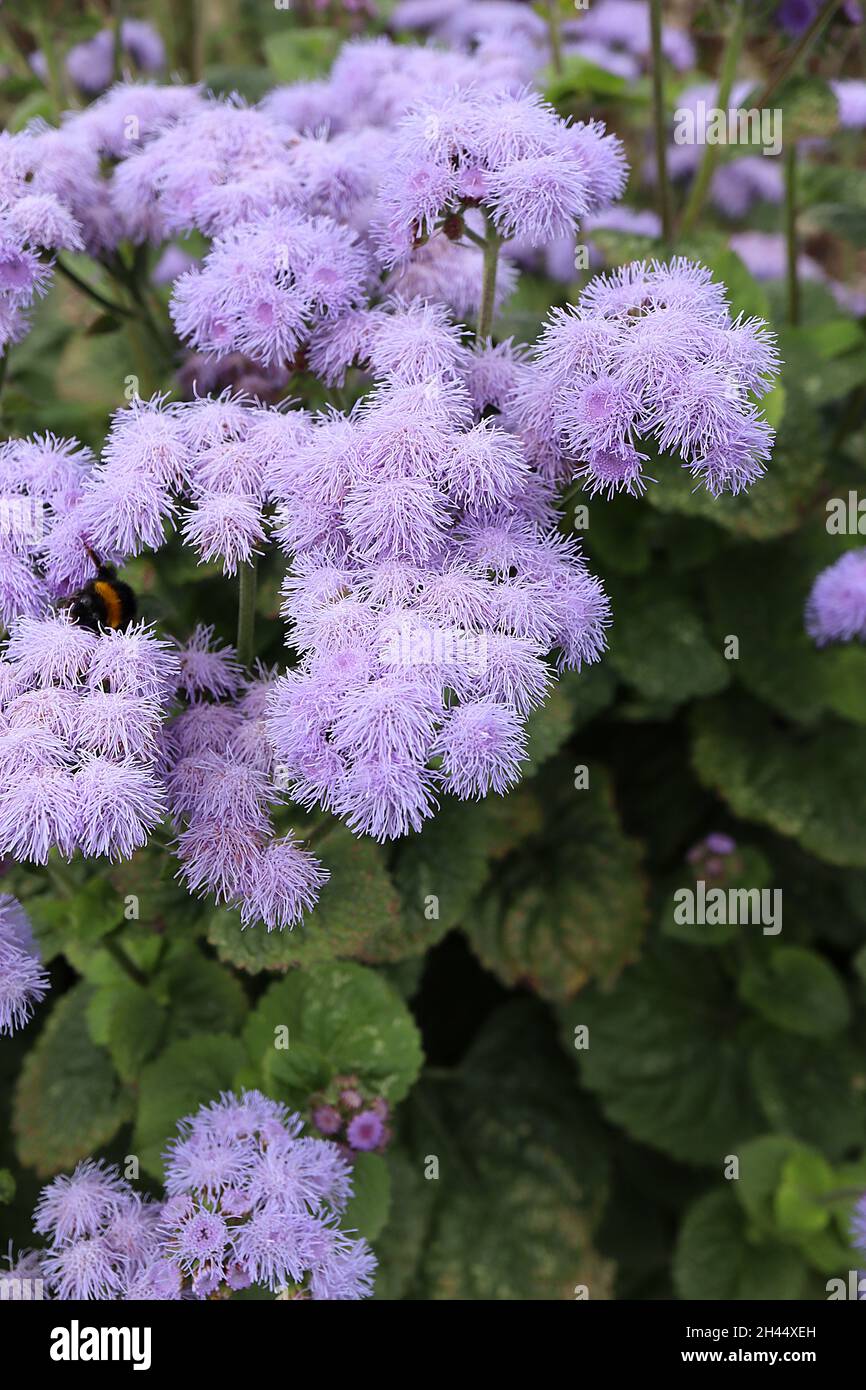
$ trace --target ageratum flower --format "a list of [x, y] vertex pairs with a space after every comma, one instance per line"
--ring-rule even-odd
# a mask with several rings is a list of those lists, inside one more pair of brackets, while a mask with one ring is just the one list
[[277, 838], [272, 825], [272, 810], [283, 797], [276, 786], [273, 752], [266, 733], [265, 708], [274, 677], [263, 670], [251, 678], [241, 678], [233, 650], [214, 643], [210, 629], [197, 629], [188, 643], [180, 648], [181, 684], [191, 704], [167, 726], [165, 744], [169, 764], [165, 778], [170, 812], [179, 829], [178, 848], [182, 876], [193, 893], [212, 894], [218, 901], [240, 910], [243, 927], [263, 921], [269, 930], [294, 926], [314, 906], [329, 873], [289, 834]]
[[304, 205], [303, 188], [289, 165], [288, 150], [297, 140], [295, 132], [277, 119], [246, 106], [238, 96], [227, 99], [190, 102], [178, 121], [124, 159], [115, 170], [110, 189], [112, 205], [122, 225], [135, 240], [159, 242], [170, 236], [196, 229], [211, 237], [227, 231], [237, 223], [281, 209], [298, 209]]
[[533, 364], [523, 371], [509, 409], [536, 463], [548, 474], [558, 478], [570, 471], [591, 492], [644, 491], [645, 448], [652, 445], [661, 455], [677, 454], [691, 474], [713, 494], [742, 491], [761, 476], [775, 436], [754, 402], [771, 388], [779, 367], [773, 336], [762, 319], [731, 318], [724, 287], [702, 266], [677, 257], [669, 263], [637, 262], [591, 280], [574, 307], [554, 311], [540, 339]]
[[352, 1192], [351, 1168], [333, 1142], [303, 1137], [300, 1117], [256, 1091], [244, 1091], [239, 1098], [229, 1092], [179, 1123], [179, 1137], [171, 1141], [164, 1157], [168, 1199], [162, 1211], [161, 1249], [191, 1283], [194, 1292], [202, 1297], [225, 1282], [235, 1289], [254, 1283], [275, 1292], [290, 1287], [296, 1296], [309, 1298], [356, 1299], [370, 1295], [376, 1261], [366, 1242], [349, 1236], [339, 1228], [339, 1218]]
[[[136, 1193], [118, 1170], [99, 1161], [86, 1160], [78, 1165], [70, 1178], [61, 1174], [43, 1189], [34, 1214], [34, 1231], [50, 1239], [47, 1248], [36, 1253], [39, 1274], [44, 1278], [53, 1297], [59, 1300], [113, 1300], [129, 1296], [129, 1289], [152, 1264], [157, 1255], [159, 1204]], [[174, 1297], [179, 1296], [179, 1279]]]
[[818, 647], [834, 642], [866, 641], [866, 549], [848, 551], [818, 575], [808, 597], [805, 613], [805, 628]]
[[[65, 62], [66, 70], [73, 83], [85, 94], [93, 95], [103, 91], [111, 85], [114, 69], [115, 51], [115, 32], [111, 29], [102, 29], [93, 38], [70, 47]], [[163, 42], [158, 32], [144, 20], [122, 20], [120, 37], [122, 61], [129, 59], [142, 73], [156, 73], [164, 69], [166, 56]]]
[[525, 755], [525, 718], [544, 701], [553, 673], [548, 654], [563, 668], [599, 659], [609, 609], [603, 592], [571, 542], [558, 535], [550, 491], [529, 472], [519, 440], [487, 419], [474, 424], [471, 398], [458, 379], [440, 374], [420, 383], [388, 377], [348, 416], [319, 416], [293, 449], [292, 464], [273, 480], [278, 539], [294, 557], [283, 606], [300, 663], [277, 682], [270, 700], [269, 729], [290, 793], [307, 808], [318, 804], [344, 818], [351, 829], [386, 840], [418, 828], [434, 810], [438, 790], [466, 797], [504, 791], [516, 781]]
[[458, 212], [466, 205], [481, 205], [502, 237], [519, 236], [536, 245], [573, 231], [577, 219], [618, 197], [625, 182], [626, 166], [620, 143], [597, 123], [570, 126], [536, 93], [468, 89], [422, 99], [400, 123], [391, 163], [382, 183], [377, 219], [380, 253], [386, 264], [397, 265], [408, 258], [417, 239], [430, 237], [446, 214]]
[[90, 632], [74, 624], [65, 610], [43, 619], [17, 619], [0, 662], [0, 855], [45, 864], [52, 847], [68, 859], [78, 848], [87, 857], [127, 858], [144, 843], [165, 812], [159, 765], [161, 725], [179, 682], [179, 663], [171, 648], [142, 623], [123, 631]]
[[27, 914], [18, 902], [8, 894], [0, 894], [0, 1034], [11, 1034], [30, 1020], [34, 1004], [42, 1000], [49, 987], [48, 975], [43, 966]]
[[291, 361], [317, 324], [364, 303], [369, 261], [355, 234], [326, 217], [310, 218], [284, 211], [239, 224], [215, 241], [200, 269], [190, 270], [175, 282], [170, 309], [179, 335], [199, 350], [220, 355], [236, 350], [266, 365]]

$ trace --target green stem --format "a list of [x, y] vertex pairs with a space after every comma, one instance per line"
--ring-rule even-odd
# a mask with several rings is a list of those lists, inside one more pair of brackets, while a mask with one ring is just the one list
[[255, 648], [255, 613], [257, 582], [257, 559], [254, 555], [249, 563], [239, 567], [238, 617], [237, 640], [237, 655], [242, 666], [248, 668], [252, 666]]
[[112, 0], [112, 27], [114, 43], [113, 56], [113, 79], [115, 83], [121, 81], [123, 73], [122, 27], [124, 16], [124, 0]]
[[484, 238], [480, 236], [464, 223], [463, 234], [468, 240], [478, 247], [483, 249], [487, 246]]
[[132, 310], [128, 308], [110, 300], [90, 285], [57, 256], [55, 262], [56, 269], [82, 292], [97, 304], [105, 311], [118, 316], [130, 318], [135, 317]]
[[483, 256], [482, 295], [478, 319], [477, 334], [478, 340], [482, 342], [490, 337], [493, 323], [499, 248], [502, 240], [488, 220]]
[[323, 839], [336, 827], [341, 824], [339, 818], [332, 813], [327, 813], [304, 837], [304, 843], [307, 848], [311, 848]]
[[202, 54], [201, 0], [184, 0], [173, 8], [175, 35], [175, 64], [192, 83], [201, 77]]
[[785, 145], [784, 156], [785, 198], [784, 202], [788, 319], [793, 326], [798, 325], [800, 318], [800, 294], [797, 264], [798, 249], [797, 242], [797, 150], [795, 141], [790, 141]]
[[115, 962], [132, 981], [141, 987], [147, 987], [149, 983], [148, 976], [135, 964], [121, 945], [112, 935], [104, 937], [101, 944]]
[[48, 76], [47, 85], [58, 114], [62, 112], [67, 104], [62, 64], [60, 62], [47, 17], [36, 14], [32, 21], [33, 30], [45, 59]]
[[750, 104], [759, 108], [765, 107], [780, 86], [793, 71], [808, 52], [834, 13], [841, 6], [842, 0], [826, 0], [809, 26], [788, 52], [776, 72]]
[[[715, 106], [719, 110], [727, 113], [743, 40], [745, 25], [745, 0], [735, 0], [731, 27], [724, 51]], [[692, 185], [680, 226], [680, 235], [690, 233], [701, 211], [718, 159], [719, 145], [707, 142], [697, 175]]]
[[559, 5], [559, 0], [548, 0], [548, 28], [550, 39], [552, 65], [554, 72], [558, 75], [563, 72], [563, 58], [561, 34], [561, 25]]
[[659, 206], [663, 239], [669, 250], [672, 246], [673, 232], [671, 193], [667, 168], [667, 127], [664, 92], [664, 60], [662, 50], [662, 0], [650, 0], [653, 108]]

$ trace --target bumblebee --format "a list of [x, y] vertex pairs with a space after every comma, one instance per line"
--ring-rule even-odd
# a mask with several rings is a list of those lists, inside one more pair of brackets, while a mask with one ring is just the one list
[[78, 625], [93, 631], [98, 631], [100, 627], [118, 630], [127, 628], [137, 614], [137, 602], [135, 594], [131, 587], [118, 579], [115, 568], [102, 562], [89, 547], [84, 547], [97, 570], [96, 577], [81, 588], [70, 600], [69, 611], [72, 618]]

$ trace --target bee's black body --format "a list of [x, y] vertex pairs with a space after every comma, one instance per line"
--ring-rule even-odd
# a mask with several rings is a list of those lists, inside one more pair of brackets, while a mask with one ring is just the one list
[[92, 557], [97, 566], [97, 575], [72, 597], [69, 607], [70, 614], [77, 624], [93, 631], [98, 631], [100, 627], [111, 629], [125, 629], [135, 617], [137, 609], [137, 598], [130, 586], [118, 579], [114, 567], [100, 563], [93, 555]]

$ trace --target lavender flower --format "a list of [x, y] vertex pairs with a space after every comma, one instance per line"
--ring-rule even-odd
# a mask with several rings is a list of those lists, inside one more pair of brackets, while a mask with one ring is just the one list
[[20, 619], [15, 623], [0, 663], [0, 767], [4, 772], [0, 797], [0, 853], [44, 864], [53, 846], [67, 858], [78, 848], [87, 856], [128, 857], [145, 842], [165, 811], [158, 767], [160, 727], [179, 681], [179, 663], [167, 643], [159, 641], [146, 626], [95, 634], [79, 627], [63, 612], [42, 620]]
[[866, 641], [866, 549], [848, 551], [818, 575], [808, 597], [805, 614], [806, 631], [819, 647], [835, 642]]
[[553, 674], [545, 659], [552, 652], [559, 667], [597, 660], [603, 648], [608, 603], [571, 543], [554, 536], [556, 513], [544, 484], [530, 474], [519, 440], [486, 420], [473, 424], [472, 400], [449, 369], [421, 383], [387, 377], [349, 417], [318, 417], [273, 490], [279, 504], [277, 538], [295, 553], [284, 591], [291, 642], [301, 656], [301, 663], [274, 685], [269, 708], [269, 731], [291, 795], [307, 807], [320, 803], [358, 832], [388, 839], [419, 828], [435, 809], [438, 788], [468, 797], [504, 791], [515, 781], [525, 752], [524, 719], [544, 699]]
[[29, 919], [20, 904], [8, 894], [0, 894], [0, 1034], [11, 1034], [30, 1020], [34, 1004], [42, 1000], [49, 987], [49, 981], [33, 936]]
[[401, 123], [391, 164], [383, 179], [378, 216], [380, 252], [386, 264], [396, 265], [409, 257], [416, 240], [430, 237], [445, 214], [459, 212], [464, 205], [481, 203], [501, 236], [521, 236], [537, 244], [573, 230], [576, 219], [610, 201], [622, 191], [626, 169], [620, 143], [597, 125], [569, 127], [537, 94], [470, 90], [421, 100]]
[[225, 1280], [237, 1288], [247, 1280], [275, 1291], [290, 1286], [310, 1297], [364, 1298], [371, 1290], [375, 1261], [364, 1240], [354, 1240], [339, 1229], [337, 1222], [351, 1192], [350, 1168], [334, 1144], [302, 1137], [300, 1118], [257, 1092], [246, 1091], [238, 1098], [229, 1092], [179, 1124], [180, 1138], [171, 1142], [165, 1156], [166, 1188], [172, 1195], [163, 1212], [162, 1233], [166, 1253], [202, 1293]]
[[361, 1151], [372, 1151], [379, 1147], [385, 1136], [385, 1127], [381, 1117], [374, 1110], [364, 1110], [354, 1116], [347, 1127], [347, 1136], [348, 1142], [353, 1149]]
[[685, 467], [715, 496], [727, 489], [737, 494], [762, 475], [774, 435], [750, 399], [768, 392], [779, 368], [773, 337], [762, 320], [731, 318], [722, 288], [703, 267], [679, 258], [668, 264], [638, 262], [591, 281], [574, 308], [555, 310], [540, 340], [534, 364], [525, 370], [510, 403], [514, 419], [544, 471], [557, 476], [570, 466], [591, 492], [643, 489], [641, 444], [653, 440], [661, 454], [678, 453]]
[[283, 211], [242, 223], [216, 240], [199, 270], [191, 270], [175, 281], [171, 309], [178, 332], [200, 350], [217, 354], [239, 351], [266, 365], [292, 360], [319, 320], [332, 318], [363, 302], [368, 271], [367, 259], [354, 234], [325, 217], [306, 218]]

